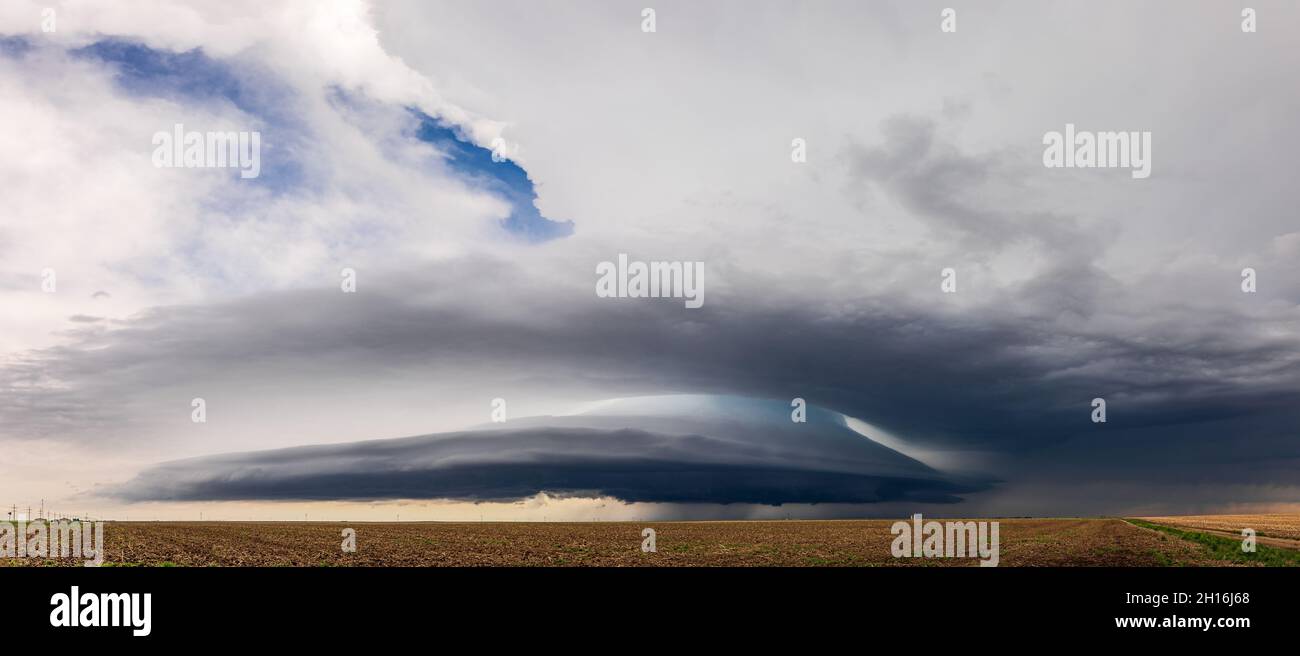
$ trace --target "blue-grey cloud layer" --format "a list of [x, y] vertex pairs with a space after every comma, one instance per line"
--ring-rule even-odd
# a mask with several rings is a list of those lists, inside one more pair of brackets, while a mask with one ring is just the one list
[[[735, 417], [710, 420], [694, 416], [620, 416], [540, 418], [517, 421], [518, 428], [465, 431], [416, 437], [213, 456], [166, 463], [147, 470], [111, 494], [132, 501], [439, 499], [470, 501], [512, 501], [543, 493], [555, 496], [611, 497], [628, 502], [746, 504], [923, 502], [948, 503], [959, 501], [958, 494], [986, 488], [986, 482], [953, 479], [867, 439], [832, 421], [794, 422], [779, 412]], [[700, 428], [703, 432], [670, 434], [631, 428], [613, 428], [637, 423], [666, 428]]]

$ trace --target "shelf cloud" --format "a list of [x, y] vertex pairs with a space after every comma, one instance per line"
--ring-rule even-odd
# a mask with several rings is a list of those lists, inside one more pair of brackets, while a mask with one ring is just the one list
[[[630, 503], [790, 504], [910, 502], [923, 503], [956, 503], [961, 493], [985, 489], [989, 482], [951, 477], [875, 443], [834, 421], [794, 423], [779, 412], [785, 404], [723, 397], [669, 397], [670, 412], [650, 416], [627, 414], [638, 409], [639, 399], [621, 400], [618, 413], [520, 419], [521, 428], [489, 428], [424, 436], [202, 457], [154, 466], [112, 493], [130, 501], [328, 500], [437, 499], [464, 501], [516, 501], [535, 496], [611, 498]], [[659, 432], [628, 427], [635, 424], [693, 433]], [[715, 417], [701, 419], [701, 400], [710, 407]]]

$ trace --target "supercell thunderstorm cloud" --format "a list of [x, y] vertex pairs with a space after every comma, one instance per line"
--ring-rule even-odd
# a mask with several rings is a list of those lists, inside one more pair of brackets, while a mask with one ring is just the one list
[[[1064, 20], [1037, 3], [995, 4], [968, 25], [1000, 34], [974, 49], [963, 31], [945, 37], [905, 8], [916, 3], [810, 3], [795, 10], [768, 2], [658, 2], [659, 31], [639, 30], [640, 3], [429, 3], [419, 0], [172, 2], [87, 0], [42, 32], [40, 4], [15, 0], [0, 11], [0, 443], [23, 464], [0, 480], [0, 498], [45, 498], [143, 518], [196, 503], [343, 503], [429, 502], [440, 513], [497, 503], [522, 520], [543, 512], [530, 501], [639, 504], [663, 516], [858, 516], [920, 511], [955, 514], [1159, 514], [1296, 508], [1300, 487], [1300, 200], [1294, 178], [1300, 115], [1300, 60], [1283, 29], [1243, 36], [1204, 7], [1165, 2], [1054, 7], [1075, 27], [1046, 34], [1034, 27]], [[1142, 34], [1100, 50], [1086, 38], [1097, 26]], [[1294, 3], [1267, 3], [1275, 21], [1300, 21]]]
[[[948, 481], [932, 468], [866, 439], [846, 426], [844, 419], [818, 410], [804, 428], [787, 421], [783, 407], [743, 399], [720, 397], [660, 397], [603, 403], [598, 411], [579, 415], [515, 420], [524, 428], [470, 431], [420, 437], [199, 458], [151, 468], [119, 492], [128, 499], [196, 500], [281, 498], [304, 499], [448, 498], [462, 500], [516, 500], [543, 493], [606, 496], [629, 502], [730, 503], [867, 503], [887, 501], [955, 502], [951, 493], [979, 488]], [[621, 427], [630, 425], [655, 427], [660, 433]]]

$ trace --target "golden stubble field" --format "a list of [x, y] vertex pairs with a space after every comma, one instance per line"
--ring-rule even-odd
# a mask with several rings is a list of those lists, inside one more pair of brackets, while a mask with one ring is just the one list
[[[490, 523], [240, 522], [113, 522], [105, 525], [106, 565], [135, 566], [747, 566], [977, 566], [977, 558], [894, 558], [890, 553], [892, 520], [844, 520], [838, 521], [609, 522], [595, 523]], [[1211, 566], [1235, 564], [1214, 559], [1194, 543], [1114, 519], [1000, 519], [1000, 566]], [[78, 565], [80, 561], [27, 559], [0, 560], [5, 566]], [[642, 552], [642, 529], [655, 528], [657, 552]], [[342, 549], [344, 528], [356, 530], [356, 551], [348, 554]]]

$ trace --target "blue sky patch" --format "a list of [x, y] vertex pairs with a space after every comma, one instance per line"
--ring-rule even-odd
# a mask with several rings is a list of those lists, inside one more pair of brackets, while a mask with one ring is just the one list
[[412, 110], [420, 122], [416, 134], [417, 138], [433, 145], [446, 156], [451, 169], [484, 189], [507, 200], [511, 206], [510, 215], [502, 221], [502, 226], [508, 231], [534, 241], [543, 241], [572, 235], [573, 221], [554, 221], [542, 215], [536, 205], [537, 195], [534, 184], [524, 169], [511, 160], [493, 161], [491, 150], [477, 145], [467, 138], [455, 127], [442, 120], [435, 119], [417, 110]]
[[[101, 61], [114, 67], [117, 84], [130, 95], [168, 99], [182, 104], [227, 102], [245, 114], [256, 117], [260, 125], [240, 128], [262, 132], [262, 167], [259, 177], [245, 182], [267, 188], [276, 193], [300, 188], [305, 181], [302, 166], [294, 154], [310, 138], [292, 112], [296, 106], [292, 89], [268, 76], [258, 74], [255, 69], [237, 69], [228, 63], [210, 58], [200, 49], [176, 52], [154, 49], [139, 43], [115, 39], [106, 39], [73, 51], [73, 56]], [[208, 131], [212, 126], [187, 123], [183, 114], [175, 118], [188, 130]], [[160, 126], [158, 130], [170, 130], [172, 125]]]
[[[114, 67], [117, 83], [128, 93], [138, 96], [163, 98], [182, 103], [226, 102], [261, 121], [263, 151], [261, 177], [249, 181], [277, 192], [300, 189], [306, 182], [302, 166], [293, 153], [305, 151], [309, 136], [293, 112], [297, 106], [292, 89], [254, 66], [240, 67], [208, 57], [201, 49], [177, 52], [155, 49], [134, 41], [106, 39], [72, 51], [73, 56], [104, 62]], [[415, 137], [438, 148], [452, 171], [474, 186], [506, 200], [512, 209], [501, 225], [506, 231], [536, 243], [573, 234], [573, 222], [552, 220], [542, 215], [536, 205], [537, 189], [525, 170], [513, 161], [493, 162], [491, 150], [473, 143], [458, 126], [411, 109], [418, 121]], [[0, 49], [21, 51], [28, 46], [23, 40], [0, 41]], [[186, 130], [206, 130], [209, 126], [186, 124]]]

